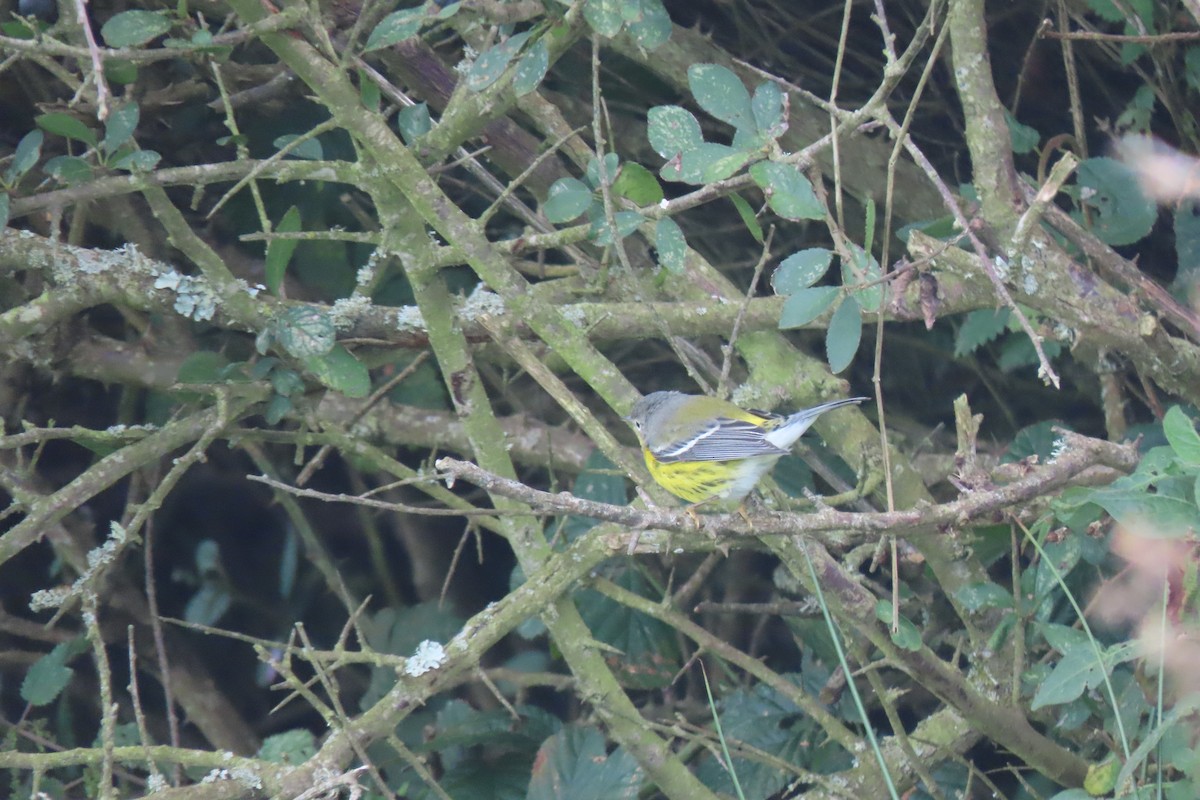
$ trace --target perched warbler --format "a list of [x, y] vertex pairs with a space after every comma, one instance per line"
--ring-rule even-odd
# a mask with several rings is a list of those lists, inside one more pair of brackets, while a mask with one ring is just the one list
[[861, 402], [869, 398], [859, 397], [832, 401], [785, 416], [765, 412], [744, 410], [730, 402], [707, 396], [689, 395], [672, 391], [660, 391], [647, 395], [635, 403], [627, 420], [637, 433], [647, 467], [654, 480], [668, 491], [693, 505], [715, 499], [741, 501], [821, 414], [832, 409]]

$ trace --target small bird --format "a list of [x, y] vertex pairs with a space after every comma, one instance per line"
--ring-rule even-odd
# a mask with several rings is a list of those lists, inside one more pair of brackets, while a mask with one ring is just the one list
[[660, 391], [649, 394], [637, 401], [626, 419], [637, 434], [648, 470], [655, 481], [671, 493], [694, 505], [716, 499], [742, 501], [765, 475], [822, 413], [836, 408], [860, 403], [870, 398], [858, 397], [831, 401], [785, 416], [765, 412], [744, 410], [730, 402], [707, 396], [689, 395], [673, 391]]

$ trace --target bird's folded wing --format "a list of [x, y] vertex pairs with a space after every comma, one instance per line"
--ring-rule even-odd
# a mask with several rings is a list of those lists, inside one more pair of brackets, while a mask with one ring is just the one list
[[713, 421], [692, 436], [652, 449], [657, 461], [666, 463], [685, 461], [721, 461], [741, 459], [758, 456], [778, 456], [789, 452], [766, 441], [763, 428], [751, 422], [726, 418], [722, 418]]

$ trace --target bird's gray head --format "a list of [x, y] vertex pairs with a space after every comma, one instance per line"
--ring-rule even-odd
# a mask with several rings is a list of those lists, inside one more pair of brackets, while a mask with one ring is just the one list
[[636, 430], [641, 431], [657, 416], [672, 410], [685, 395], [674, 391], [658, 391], [644, 396], [635, 403], [626, 419]]

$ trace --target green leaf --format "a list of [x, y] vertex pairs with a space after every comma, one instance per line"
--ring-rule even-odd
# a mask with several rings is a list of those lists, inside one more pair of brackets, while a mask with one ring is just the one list
[[113, 154], [118, 148], [131, 140], [139, 122], [140, 112], [137, 102], [129, 102], [112, 108], [105, 124], [105, 134], [103, 142], [103, 148], [106, 153]]
[[967, 585], [962, 587], [955, 592], [955, 598], [967, 611], [976, 612], [986, 608], [1013, 608], [1013, 598], [1011, 592], [998, 584], [989, 581]]
[[[601, 188], [602, 183], [612, 186], [617, 177], [620, 170], [620, 159], [617, 153], [609, 152], [604, 155], [603, 159], [592, 158], [587, 165], [585, 172], [585, 181], [593, 190]], [[604, 170], [603, 181], [601, 174], [601, 163]]]
[[81, 121], [68, 113], [56, 112], [41, 115], [35, 118], [35, 123], [41, 128], [47, 132], [85, 143], [91, 147], [96, 147], [98, 143], [96, 134]]
[[293, 409], [293, 403], [290, 397], [282, 394], [275, 394], [271, 398], [263, 414], [265, 420], [268, 424], [273, 425], [277, 424], [285, 418]]
[[831, 371], [836, 375], [850, 365], [860, 344], [862, 329], [862, 315], [860, 306], [857, 300], [853, 296], [845, 298], [832, 316], [826, 335], [826, 344], [827, 358]]
[[757, 87], [751, 102], [752, 113], [757, 129], [763, 133], [776, 138], [787, 130], [788, 122], [784, 115], [785, 107], [785, 97], [781, 89], [776, 83], [768, 81], [761, 84]]
[[883, 301], [882, 270], [877, 260], [853, 242], [846, 244], [850, 254], [850, 259], [841, 258], [841, 268], [843, 284], [848, 288], [853, 290], [853, 295], [867, 311], [878, 311]]
[[6, 227], [10, 217], [10, 199], [8, 193], [0, 193], [0, 230]]
[[[265, 281], [269, 291], [278, 296], [280, 287], [288, 265], [299, 242], [296, 238], [270, 239], [265, 256]], [[272, 233], [294, 233], [301, 230], [301, 216], [297, 206], [291, 206]], [[293, 352], [294, 356], [302, 354]]]
[[586, 4], [583, 9], [584, 18], [594, 31], [602, 36], [610, 38], [617, 35], [623, 26], [624, 22], [621, 13], [621, 0], [586, 0]]
[[[307, 139], [289, 150], [286, 157], [307, 160], [322, 160], [324, 156], [323, 147], [317, 137]], [[297, 134], [285, 134], [276, 138], [273, 143], [274, 148], [281, 150], [301, 137]]]
[[367, 396], [371, 389], [370, 376], [367, 367], [361, 362], [342, 345], [336, 343], [331, 351], [322, 355], [305, 359], [305, 365], [318, 379], [322, 384], [350, 398], [362, 398]]
[[1181, 463], [1191, 467], [1200, 467], [1200, 434], [1197, 434], [1194, 421], [1189, 417], [1177, 406], [1172, 406], [1165, 415], [1163, 421], [1163, 430], [1169, 444]]
[[316, 306], [304, 305], [296, 305], [288, 308], [275, 323], [278, 341], [285, 351], [298, 358], [309, 358], [327, 354], [334, 348], [336, 341], [336, 333], [334, 324], [329, 314]]
[[699, 106], [714, 117], [730, 124], [736, 128], [756, 132], [750, 96], [740, 78], [726, 67], [715, 64], [694, 64], [688, 70], [689, 87]]
[[681, 181], [698, 185], [726, 179], [739, 172], [751, 158], [751, 154], [726, 145], [704, 142], [692, 149], [683, 153], [680, 160], [679, 173]]
[[664, 196], [662, 188], [654, 174], [639, 164], [630, 161], [622, 166], [612, 186], [613, 193], [626, 198], [640, 206], [644, 206], [656, 204], [663, 200]]
[[190, 355], [181, 363], [176, 378], [176, 382], [184, 384], [205, 384], [224, 383], [223, 370], [229, 363], [228, 359], [222, 354], [217, 352], [204, 350], [195, 352]]
[[549, 51], [548, 46], [544, 38], [539, 38], [520, 59], [515, 70], [513, 81], [513, 89], [516, 96], [520, 97], [536, 89], [541, 83], [549, 69]]
[[[628, 492], [626, 478], [614, 464], [597, 449], [592, 451], [585, 462], [583, 470], [574, 481], [571, 491], [573, 496], [583, 499], [615, 505], [624, 505], [628, 503]], [[569, 515], [562, 525], [562, 535], [567, 543], [571, 543], [593, 528], [599, 521], [593, 518]], [[616, 645], [616, 642], [605, 639], [608, 643]], [[621, 585], [631, 588], [627, 581]], [[550, 525], [558, 525], [557, 521], [553, 521]]]
[[889, 599], [878, 599], [876, 606], [876, 618], [889, 627], [889, 632], [894, 643], [903, 649], [916, 652], [922, 648], [923, 644], [919, 629], [908, 619], [901, 616], [896, 626], [896, 631], [891, 631], [892, 621], [892, 605]]
[[571, 724], [545, 741], [538, 750], [528, 788], [526, 800], [636, 800], [643, 778], [642, 770], [634, 759], [622, 748], [618, 748], [609, 755], [605, 738], [596, 728]]
[[1013, 154], [1023, 154], [1033, 152], [1039, 146], [1040, 136], [1036, 129], [1021, 123], [1006, 110], [1005, 115], [1009, 129]]
[[153, 170], [161, 159], [161, 155], [154, 150], [132, 150], [113, 160], [110, 165], [113, 169], [126, 170], [132, 172], [147, 172]]
[[26, 134], [18, 144], [14, 152], [13, 160], [6, 172], [5, 183], [12, 186], [34, 166], [35, 166], [41, 155], [41, 148], [44, 138], [42, 131], [34, 130]]
[[267, 737], [263, 742], [257, 755], [265, 762], [297, 766], [305, 762], [316, 753], [316, 740], [312, 732], [304, 729], [294, 729]]
[[1085, 159], [1078, 167], [1077, 176], [1083, 202], [1095, 209], [1092, 219], [1092, 231], [1109, 245], [1125, 245], [1134, 243], [1146, 236], [1153, 226], [1157, 216], [1156, 205], [1143, 195], [1132, 171], [1120, 161], [1105, 157]]
[[1172, 539], [1185, 537], [1200, 529], [1200, 514], [1193, 499], [1186, 500], [1176, 497], [1131, 489], [1106, 488], [1094, 490], [1087, 496], [1089, 501], [1099, 505], [1122, 526], [1130, 528], [1147, 537]]
[[833, 252], [825, 248], [809, 248], [792, 254], [782, 261], [772, 277], [772, 286], [777, 295], [790, 295], [801, 289], [810, 287], [827, 272], [832, 260]]
[[83, 159], [73, 156], [57, 156], [47, 161], [43, 168], [44, 172], [54, 178], [70, 185], [80, 185], [93, 179], [93, 173], [91, 166]]
[[368, 38], [364, 48], [364, 53], [391, 46], [414, 36], [418, 33], [425, 20], [425, 8], [423, 4], [413, 8], [402, 9], [391, 13], [384, 17], [371, 33]]
[[[668, 625], [642, 612], [636, 611], [590, 589], [580, 591], [577, 596], [581, 616], [596, 639], [620, 651], [621, 656], [606, 654], [605, 659], [623, 686], [643, 690], [667, 687], [681, 665], [681, 656], [674, 633]], [[658, 593], [638, 570], [628, 569], [612, 579], [615, 583], [640, 596], [657, 599]], [[602, 485], [606, 498], [625, 504], [627, 495], [626, 482], [622, 476], [618, 481]]]
[[1090, 644], [1082, 644], [1069, 649], [1055, 666], [1039, 687], [1031, 703], [1031, 710], [1036, 711], [1043, 707], [1068, 703], [1080, 697], [1085, 691], [1094, 689], [1102, 683], [1104, 676], [1104, 667]]
[[186, 604], [182, 618], [194, 624], [211, 626], [216, 624], [232, 605], [232, 595], [224, 583], [206, 582], [191, 597]]
[[119, 13], [110, 18], [101, 28], [101, 35], [108, 46], [114, 48], [134, 47], [148, 42], [170, 30], [171, 22], [163, 13], [143, 10], [132, 10]]
[[760, 244], [764, 243], [763, 229], [749, 203], [740, 195], [735, 193], [728, 196], [728, 198], [734, 206], [739, 216], [754, 239]]
[[961, 326], [956, 333], [954, 352], [955, 357], [961, 357], [973, 352], [981, 346], [993, 340], [1006, 330], [1011, 311], [1007, 306], [996, 309], [979, 309], [969, 312], [965, 317]]
[[466, 87], [472, 91], [482, 91], [499, 79], [525, 43], [531, 37], [531, 32], [527, 31], [514, 35], [479, 55], [468, 71], [465, 80]]
[[671, 159], [700, 145], [704, 140], [699, 122], [691, 112], [679, 106], [668, 105], [651, 107], [647, 113], [647, 134], [650, 145], [661, 157]]
[[[637, 230], [645, 219], [638, 211], [617, 211], [613, 216], [619, 238], [623, 239], [630, 235]], [[602, 206], [594, 216], [591, 228], [590, 236], [595, 243], [602, 246], [611, 244], [615, 242], [611, 229], [603, 215]]]
[[542, 211], [551, 222], [558, 224], [569, 222], [577, 218], [589, 208], [593, 199], [592, 189], [578, 179], [568, 177], [557, 180], [550, 188], [547, 199], [543, 206]]
[[42, 656], [31, 665], [24, 678], [20, 690], [21, 698], [33, 706], [46, 705], [55, 700], [70, 681], [74, 671], [66, 665], [86, 648], [86, 640], [81, 638], [57, 644], [50, 652]]
[[427, 104], [423, 102], [401, 109], [397, 114], [396, 122], [398, 129], [406, 144], [411, 145], [418, 138], [429, 132], [432, 128], [432, 121]]
[[638, 9], [637, 14], [631, 18], [627, 15], [627, 30], [639, 47], [652, 51], [668, 41], [672, 30], [672, 22], [660, 0], [635, 0], [628, 5], [636, 5]]
[[122, 59], [106, 59], [104, 65], [104, 74], [110, 84], [123, 85], [129, 85], [135, 83], [139, 76], [139, 71], [136, 63]]
[[1200, 46], [1192, 45], [1187, 50], [1184, 59], [1184, 64], [1185, 68], [1184, 73], [1187, 84], [1194, 90], [1200, 91]]
[[672, 219], [668, 217], [663, 217], [656, 223], [655, 232], [655, 244], [658, 254], [659, 262], [663, 268], [672, 273], [678, 274], [682, 272], [686, 263], [687, 244], [683, 233], [679, 225]]
[[810, 323], [825, 312], [839, 295], [839, 288], [824, 286], [797, 290], [790, 295], [784, 303], [778, 327], [785, 330], [802, 327]]
[[808, 178], [794, 165], [768, 161], [755, 163], [750, 169], [750, 174], [763, 190], [769, 205], [779, 216], [791, 220], [819, 220], [824, 218], [825, 209], [818, 199]]

